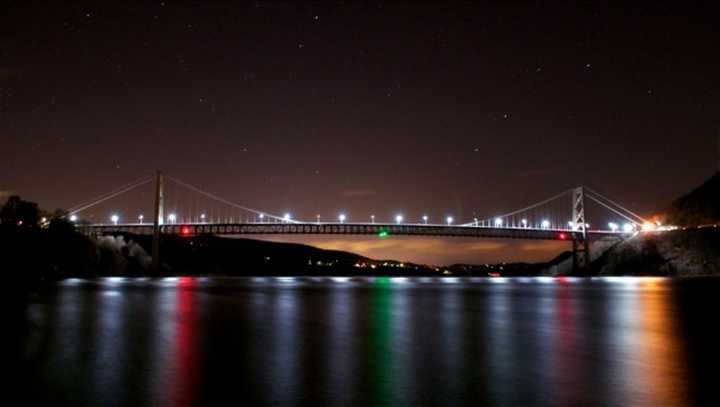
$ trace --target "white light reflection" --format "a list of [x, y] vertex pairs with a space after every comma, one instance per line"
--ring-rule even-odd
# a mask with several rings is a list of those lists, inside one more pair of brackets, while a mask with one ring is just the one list
[[64, 285], [78, 285], [83, 283], [84, 281], [83, 279], [77, 278], [69, 278], [67, 279], [62, 281], [61, 284]]
[[111, 285], [116, 285], [121, 283], [125, 281], [127, 279], [124, 277], [107, 277], [106, 279], [105, 277], [105, 282], [109, 283]]

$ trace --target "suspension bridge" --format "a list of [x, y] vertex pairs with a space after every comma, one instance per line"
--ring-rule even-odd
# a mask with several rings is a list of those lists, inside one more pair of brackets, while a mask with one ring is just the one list
[[[590, 242], [602, 239], [624, 239], [638, 232], [648, 221], [615, 201], [588, 187], [575, 187], [528, 206], [506, 213], [484, 218], [475, 218], [458, 222], [450, 215], [440, 223], [432, 223], [426, 214], [412, 222], [399, 213], [387, 222], [370, 215], [368, 222], [350, 222], [343, 213], [333, 221], [322, 220], [318, 214], [314, 220], [295, 219], [289, 214], [277, 214], [256, 209], [234, 202], [168, 175], [159, 172], [155, 175], [143, 178], [69, 209], [68, 216], [79, 230], [89, 235], [153, 234], [153, 259], [156, 264], [159, 258], [159, 242], [161, 235], [196, 236], [206, 234], [233, 236], [246, 235], [375, 235], [382, 238], [393, 235], [402, 236], [447, 236], [504, 239], [564, 240], [572, 242], [574, 265], [580, 269], [588, 266], [590, 259]], [[153, 216], [148, 223], [142, 213], [130, 221], [123, 219], [115, 212], [103, 220], [89, 214], [98, 207], [104, 205], [143, 186], [149, 185], [155, 180]], [[178, 196], [195, 196], [186, 206], [173, 203], [171, 212], [166, 210], [169, 188]], [[596, 213], [593, 217], [602, 218], [608, 222], [589, 222], [590, 212]]]

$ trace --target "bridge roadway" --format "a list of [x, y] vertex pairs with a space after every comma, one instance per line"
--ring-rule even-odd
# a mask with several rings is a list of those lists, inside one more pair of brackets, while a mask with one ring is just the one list
[[[185, 224], [166, 224], [160, 226], [162, 234], [172, 234], [184, 236], [192, 236], [205, 234], [220, 235], [373, 235], [378, 236], [382, 234], [402, 236], [435, 236], [489, 238], [508, 239], [571, 240], [579, 238], [581, 232], [562, 229], [542, 229], [514, 227], [463, 226], [423, 224], [393, 224], [327, 223], [189, 223]], [[106, 224], [78, 225], [78, 230], [90, 235], [107, 235], [128, 233], [139, 234], [153, 234], [153, 224], [143, 224]], [[627, 233], [599, 230], [587, 230], [588, 240], [596, 240], [609, 237], [622, 238], [629, 236]]]

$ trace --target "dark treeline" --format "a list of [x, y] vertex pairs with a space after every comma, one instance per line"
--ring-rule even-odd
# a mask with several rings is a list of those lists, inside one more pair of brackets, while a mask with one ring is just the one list
[[720, 222], [720, 172], [718, 172], [697, 188], [673, 202], [665, 212], [666, 223], [687, 227], [716, 224]]
[[0, 257], [4, 276], [12, 281], [27, 284], [35, 284], [42, 281], [54, 280], [72, 276], [87, 277], [112, 274], [121, 268], [132, 268], [132, 262], [125, 258], [116, 240], [97, 241], [77, 232], [74, 225], [67, 220], [66, 213], [60, 210], [51, 213], [40, 210], [36, 203], [25, 201], [17, 196], [11, 196], [0, 210]]

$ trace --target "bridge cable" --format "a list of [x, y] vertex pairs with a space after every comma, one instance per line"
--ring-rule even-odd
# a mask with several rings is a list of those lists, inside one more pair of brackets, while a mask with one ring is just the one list
[[119, 195], [129, 191], [135, 188], [150, 182], [153, 180], [153, 176], [148, 176], [141, 179], [130, 184], [128, 184], [113, 191], [99, 196], [90, 201], [88, 201], [82, 204], [71, 207], [68, 211], [68, 215], [75, 214], [106, 201]]
[[[595, 197], [591, 195], [587, 195], [587, 198], [590, 199], [606, 208], [627, 220], [633, 223], [637, 223], [637, 219], [633, 219], [608, 205], [604, 203]], [[645, 220], [641, 218], [638, 217], [644, 224]]]
[[[592, 193], [587, 196], [592, 197], [592, 194], [596, 195], [606, 201], [636, 218], [633, 222], [639, 220], [644, 223], [648, 221], [647, 220], [628, 209], [619, 204], [594, 190], [588, 187], [584, 187]], [[603, 206], [608, 207], [604, 203]], [[597, 199], [595, 201], [599, 203]]]
[[192, 185], [184, 182], [176, 178], [167, 175], [165, 177], [174, 182], [191, 190], [201, 194], [225, 204], [242, 210], [269, 217], [274, 219], [292, 223], [302, 223], [295, 220], [287, 220], [280, 216], [257, 210], [247, 207], [238, 204], [208, 192], [204, 191], [199, 188]]
[[[502, 215], [494, 217], [482, 219], [484, 221], [491, 221], [495, 218], [505, 218], [511, 216], [534, 209], [538, 207], [553, 201], [567, 194], [572, 191], [571, 189], [562, 192], [554, 196], [537, 203], [521, 209]], [[475, 222], [471, 222], [469, 223], [463, 224], [460, 226], [471, 226], [475, 224]]]

